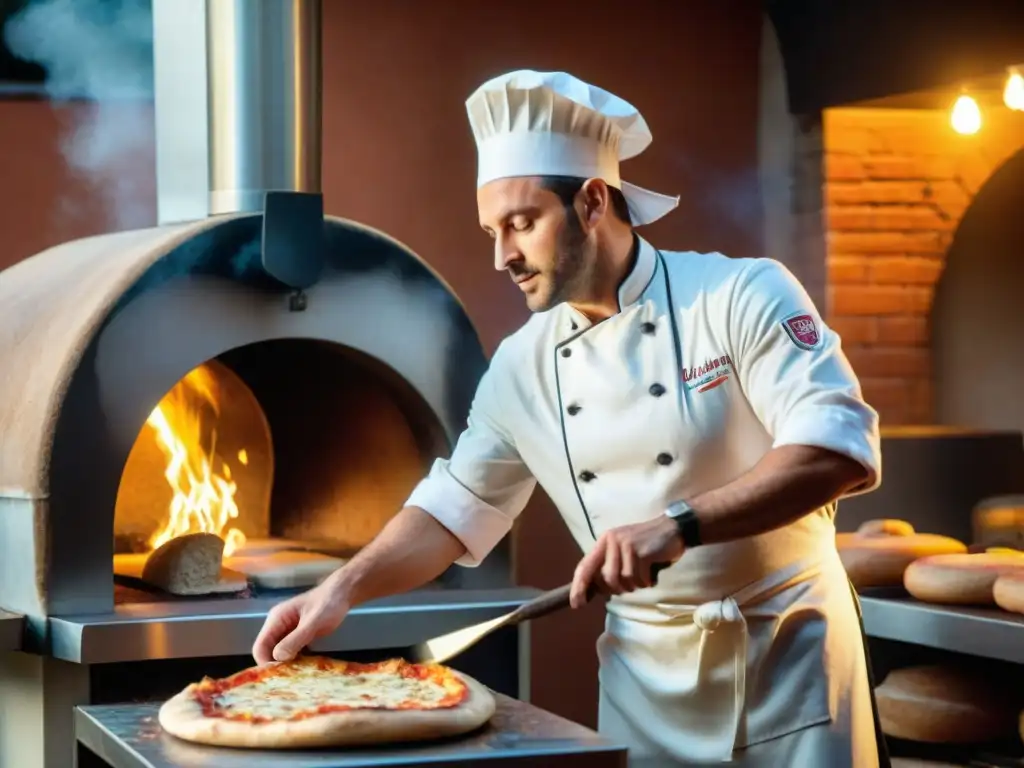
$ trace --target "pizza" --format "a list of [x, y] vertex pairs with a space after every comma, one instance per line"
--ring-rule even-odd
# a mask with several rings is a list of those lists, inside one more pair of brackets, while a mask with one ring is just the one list
[[414, 664], [398, 658], [374, 663], [354, 663], [322, 657], [302, 657], [296, 660], [249, 668], [222, 679], [206, 678], [185, 688], [160, 707], [158, 719], [164, 731], [183, 740], [215, 746], [279, 749], [365, 745], [433, 739], [463, 734], [482, 726], [495, 712], [496, 702], [492, 692], [472, 678], [440, 664]]

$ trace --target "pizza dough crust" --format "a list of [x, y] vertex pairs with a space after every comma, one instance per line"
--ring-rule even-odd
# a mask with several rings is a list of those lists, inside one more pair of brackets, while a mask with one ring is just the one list
[[310, 717], [296, 721], [280, 720], [267, 723], [250, 723], [222, 718], [208, 718], [203, 715], [201, 706], [192, 695], [194, 684], [168, 700], [159, 710], [158, 721], [166, 732], [183, 740], [213, 746], [262, 749], [324, 748], [430, 740], [462, 735], [483, 726], [496, 712], [496, 699], [489, 689], [467, 675], [451, 670], [468, 688], [468, 697], [457, 706], [430, 710], [354, 710]]
[[993, 598], [996, 605], [1003, 610], [1014, 613], [1024, 614], [1024, 571], [1001, 574], [996, 580], [993, 586]]
[[250, 556], [232, 556], [225, 559], [225, 564], [228, 568], [242, 573], [258, 586], [269, 589], [303, 588], [315, 586], [345, 563], [342, 559], [311, 552], [285, 550]]
[[956, 744], [982, 743], [1013, 733], [1017, 723], [1017, 712], [1004, 695], [979, 675], [956, 667], [939, 665], [927, 665], [893, 670], [875, 690], [882, 730], [887, 736], [925, 743]]
[[885, 519], [867, 521], [861, 525], [856, 533], [839, 533], [836, 537], [836, 544], [840, 559], [853, 585], [858, 588], [902, 586], [904, 579], [904, 572], [911, 563], [923, 557], [940, 554], [966, 552], [966, 546], [957, 540], [940, 535], [916, 533], [911, 525], [905, 521]]
[[994, 605], [994, 584], [999, 577], [1005, 574], [1024, 571], [1024, 553], [1004, 550], [975, 554], [954, 554], [933, 556], [920, 559], [908, 566], [904, 575], [904, 586], [910, 594], [921, 601], [939, 604], [989, 606]]
[[266, 555], [286, 551], [312, 551], [308, 543], [290, 539], [276, 538], [247, 538], [245, 542], [235, 549], [232, 556], [237, 557], [249, 557]]

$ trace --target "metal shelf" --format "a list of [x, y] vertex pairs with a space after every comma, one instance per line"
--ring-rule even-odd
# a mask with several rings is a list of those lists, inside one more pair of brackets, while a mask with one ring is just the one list
[[927, 604], [906, 596], [894, 597], [876, 597], [860, 596], [866, 633], [870, 637], [892, 640], [1024, 665], [1024, 616], [1010, 613], [998, 609], [968, 608]]
[[22, 646], [22, 640], [24, 625], [24, 619], [21, 615], [15, 614], [0, 610], [0, 652], [14, 651], [19, 650]]
[[[283, 595], [279, 593], [272, 597], [123, 605], [110, 614], [52, 617], [48, 620], [52, 656], [66, 661], [89, 664], [146, 660], [241, 655], [248, 654], [269, 610]], [[437, 636], [508, 613], [542, 592], [536, 588], [514, 588], [487, 590], [425, 589], [389, 598], [372, 601], [353, 609], [338, 630], [311, 645], [313, 652], [332, 652], [358, 649], [412, 646]]]

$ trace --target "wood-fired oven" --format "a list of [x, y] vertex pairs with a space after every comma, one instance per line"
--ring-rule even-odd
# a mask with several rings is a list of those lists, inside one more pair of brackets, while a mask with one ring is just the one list
[[[21, 652], [0, 654], [0, 767], [61, 768], [74, 763], [74, 706], [158, 700], [205, 674], [226, 673], [244, 666], [268, 608], [317, 579], [267, 581], [252, 559], [277, 548], [344, 560], [365, 545], [400, 507], [434, 458], [449, 451], [462, 428], [487, 357], [464, 309], [450, 289], [413, 251], [385, 234], [324, 213], [320, 189], [319, 1], [155, 0], [154, 13], [160, 226], [64, 243], [0, 273], [0, 608], [25, 616]], [[509, 539], [480, 568], [453, 568], [427, 589], [357, 608], [335, 634], [312, 647], [357, 658], [394, 654], [436, 635], [498, 615], [538, 592], [514, 587]], [[218, 591], [183, 596], [167, 594], [141, 579], [140, 562], [168, 539], [194, 532], [216, 533], [224, 542], [224, 566], [243, 579]], [[527, 690], [522, 631], [499, 631], [454, 663], [503, 694], [522, 698]], [[76, 757], [83, 766], [96, 758], [83, 750]]]

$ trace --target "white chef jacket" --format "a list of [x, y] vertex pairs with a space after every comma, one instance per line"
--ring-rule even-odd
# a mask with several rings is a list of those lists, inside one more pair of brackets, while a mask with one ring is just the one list
[[[426, 510], [461, 540], [467, 550], [459, 564], [476, 566], [509, 531], [539, 481], [584, 552], [607, 529], [654, 518], [670, 503], [722, 486], [748, 471], [773, 447], [797, 444], [823, 447], [851, 457], [868, 469], [869, 478], [854, 494], [874, 489], [882, 478], [877, 413], [867, 405], [836, 334], [827, 327], [805, 291], [785, 267], [772, 259], [732, 259], [716, 253], [661, 252], [639, 237], [635, 264], [619, 290], [620, 313], [594, 324], [565, 303], [538, 315], [501, 343], [479, 385], [464, 432], [449, 459], [438, 459], [406, 503]], [[598, 646], [603, 691], [655, 742], [679, 759], [728, 760], [733, 751], [839, 717], [843, 694], [863, 672], [862, 650], [851, 596], [835, 549], [834, 504], [761, 536], [695, 548], [659, 575], [657, 586], [610, 599], [607, 628]]]

